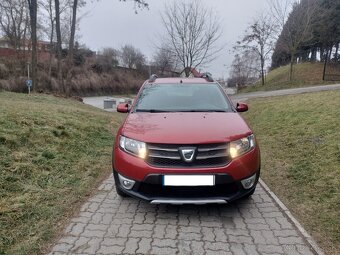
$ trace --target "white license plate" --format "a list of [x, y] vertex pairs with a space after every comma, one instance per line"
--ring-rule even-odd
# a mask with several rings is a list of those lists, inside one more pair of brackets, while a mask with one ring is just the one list
[[214, 186], [215, 184], [215, 176], [213, 175], [164, 175], [163, 178], [163, 185], [166, 186]]

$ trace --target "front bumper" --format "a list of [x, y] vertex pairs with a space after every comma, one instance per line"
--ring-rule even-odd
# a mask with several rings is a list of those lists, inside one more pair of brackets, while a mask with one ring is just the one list
[[179, 187], [163, 186], [162, 181], [162, 174], [150, 174], [142, 181], [135, 181], [135, 184], [131, 190], [127, 190], [120, 184], [117, 171], [113, 171], [116, 182], [117, 188], [128, 195], [147, 201], [154, 204], [160, 204], [164, 203], [169, 204], [200, 204], [217, 203], [219, 204], [232, 202], [254, 192], [260, 173], [260, 169], [256, 173], [256, 180], [254, 185], [249, 189], [244, 189], [240, 181], [235, 181], [229, 174], [215, 174], [215, 186], [203, 186], [187, 187], [181, 186]]

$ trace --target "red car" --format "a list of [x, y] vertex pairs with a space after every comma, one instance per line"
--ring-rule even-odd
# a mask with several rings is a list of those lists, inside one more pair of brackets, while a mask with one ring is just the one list
[[260, 175], [260, 151], [252, 130], [238, 113], [248, 110], [247, 104], [238, 103], [236, 108], [218, 83], [213, 81], [212, 77], [208, 75], [199, 78], [159, 78], [153, 76], [143, 84], [132, 106], [125, 104], [119, 104], [116, 111], [128, 114], [123, 124], [118, 131], [114, 148], [113, 163], [113, 172], [115, 180], [117, 193], [121, 196], [130, 196], [142, 199], [155, 204], [167, 203], [172, 204], [192, 204], [225, 203], [253, 194]]

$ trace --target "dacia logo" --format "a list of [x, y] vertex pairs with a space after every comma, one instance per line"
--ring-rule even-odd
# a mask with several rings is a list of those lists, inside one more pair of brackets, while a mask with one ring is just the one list
[[180, 148], [180, 152], [182, 157], [185, 162], [189, 163], [193, 161], [194, 159], [195, 154], [196, 150], [197, 149], [193, 147], [191, 148]]

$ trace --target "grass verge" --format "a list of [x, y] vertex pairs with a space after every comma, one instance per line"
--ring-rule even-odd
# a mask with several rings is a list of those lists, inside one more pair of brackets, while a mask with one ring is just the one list
[[43, 252], [45, 245], [53, 239], [62, 228], [65, 221], [78, 207], [102, 179], [111, 172], [111, 153], [115, 130], [119, 125], [123, 116], [105, 112], [75, 101], [43, 95], [29, 95], [1, 92], [0, 97], [0, 167], [1, 171], [0, 180], [0, 254], [39, 254]]
[[328, 254], [337, 254], [340, 250], [340, 119], [340, 91], [333, 91], [308, 94], [251, 100], [249, 103], [250, 111], [246, 113], [245, 117], [252, 127], [260, 143], [262, 158], [262, 178], [266, 183], [282, 200]]
[[[326, 82], [322, 80], [323, 74], [323, 63], [303, 63], [294, 65], [293, 80], [289, 82], [289, 73], [290, 67], [289, 65], [277, 68], [268, 73], [266, 79], [266, 83], [263, 87], [259, 82], [252, 86], [243, 88], [238, 92], [242, 93], [260, 91], [265, 91], [303, 87], [319, 85], [333, 84], [337, 82]], [[338, 70], [339, 75], [340, 74], [340, 70]]]

